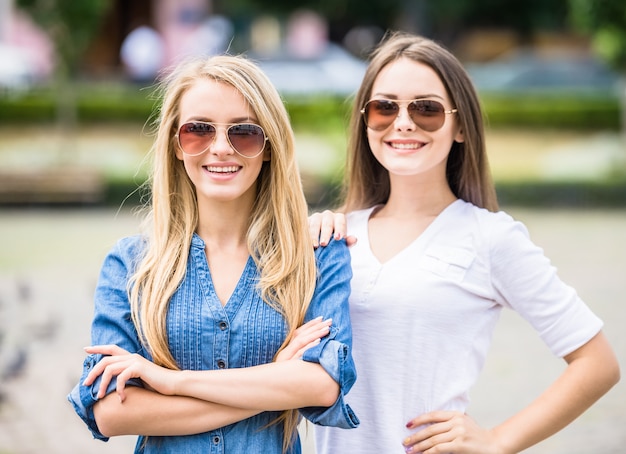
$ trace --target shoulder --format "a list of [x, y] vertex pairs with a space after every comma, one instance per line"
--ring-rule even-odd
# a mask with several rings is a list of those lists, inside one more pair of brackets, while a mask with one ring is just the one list
[[491, 242], [496, 242], [500, 240], [507, 240], [514, 236], [520, 235], [528, 237], [528, 232], [526, 226], [521, 222], [515, 219], [505, 211], [492, 212], [486, 209], [478, 207], [468, 202], [458, 200], [451, 211], [450, 223], [459, 227], [470, 230]]
[[146, 237], [141, 235], [134, 235], [121, 238], [117, 241], [113, 249], [116, 253], [125, 255], [134, 256], [141, 254], [147, 247], [148, 241]]
[[315, 257], [318, 268], [327, 268], [330, 266], [342, 266], [350, 264], [350, 253], [347, 245], [345, 239], [338, 240], [332, 239], [327, 246], [319, 247], [315, 250]]
[[107, 261], [111, 261], [111, 260], [123, 263], [128, 268], [133, 268], [142, 258], [148, 246], [148, 241], [146, 237], [141, 235], [135, 235], [120, 238], [109, 252], [107, 256]]
[[346, 214], [346, 218], [349, 224], [356, 224], [366, 222], [369, 218], [372, 212], [377, 206], [373, 206], [368, 208], [354, 211], [350, 212]]

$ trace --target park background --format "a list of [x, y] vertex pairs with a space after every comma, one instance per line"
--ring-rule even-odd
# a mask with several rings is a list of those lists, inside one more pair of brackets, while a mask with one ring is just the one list
[[[352, 95], [359, 84], [368, 51], [389, 28], [421, 33], [446, 45], [464, 62], [477, 86], [487, 117], [487, 148], [502, 207], [528, 225], [532, 240], [544, 248], [564, 279], [573, 285], [606, 324], [605, 329], [623, 365], [626, 352], [624, 296], [626, 292], [626, 143], [624, 137], [624, 75], [626, 71], [626, 6], [622, 1], [538, 0], [523, 2], [487, 0], [344, 0], [326, 1], [86, 0], [80, 1], [0, 0], [0, 453], [131, 452], [132, 437], [123, 437], [105, 444], [93, 440], [64, 397], [77, 380], [83, 356], [82, 347], [88, 344], [93, 291], [102, 258], [117, 238], [136, 232], [147, 158], [152, 138], [155, 74], [189, 53], [244, 53], [259, 62], [282, 93], [294, 126], [300, 167], [311, 211], [333, 206], [342, 177], [348, 115]], [[563, 369], [563, 361], [552, 358], [533, 331], [514, 314], [503, 314], [485, 370], [473, 393], [469, 413], [486, 426], [498, 423], [530, 401]], [[622, 453], [626, 442], [626, 385], [620, 383], [569, 428], [527, 452], [537, 454]], [[147, 59], [143, 74], [125, 65], [120, 51], [130, 33], [143, 25], [156, 31], [149, 56], [158, 50], [158, 62]], [[141, 47], [133, 61], [141, 61]]]

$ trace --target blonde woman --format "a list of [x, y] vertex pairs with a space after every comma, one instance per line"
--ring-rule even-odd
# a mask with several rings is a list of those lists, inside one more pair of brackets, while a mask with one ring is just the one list
[[346, 428], [355, 428], [359, 421], [343, 399], [357, 377], [351, 356], [351, 332], [347, 302], [351, 277], [350, 256], [344, 240], [314, 252], [307, 231], [307, 209], [295, 160], [293, 135], [285, 108], [275, 88], [255, 65], [241, 57], [221, 56], [184, 63], [164, 81], [163, 101], [153, 153], [152, 195], [147, 234], [120, 240], [105, 259], [96, 291], [92, 338], [81, 379], [68, 398], [97, 439], [126, 434], [139, 434], [136, 453], [222, 452], [300, 453], [301, 449], [296, 428], [301, 414], [314, 423]]

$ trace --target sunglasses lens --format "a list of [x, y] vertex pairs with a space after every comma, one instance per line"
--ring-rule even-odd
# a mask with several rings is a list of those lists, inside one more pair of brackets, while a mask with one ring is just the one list
[[253, 124], [236, 124], [229, 127], [228, 132], [228, 139], [233, 148], [242, 155], [250, 157], [256, 155], [261, 152], [265, 144], [265, 135], [263, 130], [259, 125]]
[[204, 152], [208, 148], [215, 138], [216, 130], [215, 126], [211, 124], [197, 122], [199, 123], [187, 123], [181, 126], [178, 136], [179, 144], [182, 150], [189, 155], [198, 155]]
[[413, 122], [422, 129], [429, 132], [435, 131], [441, 128], [445, 121], [445, 110], [442, 104], [436, 101], [430, 100], [418, 100], [411, 102], [408, 106], [409, 115]]
[[364, 111], [364, 119], [367, 126], [371, 129], [377, 131], [383, 130], [390, 126], [398, 115], [399, 109], [398, 104], [392, 101], [384, 100], [371, 100], [366, 105]]

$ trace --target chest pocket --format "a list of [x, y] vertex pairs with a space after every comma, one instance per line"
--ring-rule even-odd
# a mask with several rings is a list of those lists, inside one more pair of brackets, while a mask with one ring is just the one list
[[475, 259], [475, 254], [467, 249], [452, 247], [440, 246], [430, 246], [425, 252], [420, 261], [421, 268], [441, 277], [455, 281], [462, 281], [467, 271]]

